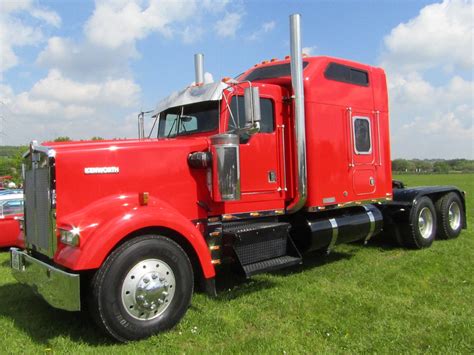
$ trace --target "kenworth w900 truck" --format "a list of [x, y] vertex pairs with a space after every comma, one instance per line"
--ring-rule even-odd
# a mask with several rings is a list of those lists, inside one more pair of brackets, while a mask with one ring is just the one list
[[464, 193], [456, 188], [447, 186], [408, 188], [392, 180], [389, 135], [389, 113], [385, 72], [380, 68], [331, 57], [306, 57], [301, 54], [300, 15], [292, 15], [290, 19], [291, 39], [291, 56], [281, 60], [273, 59], [254, 66], [236, 78], [203, 85], [202, 56], [196, 56], [196, 84], [161, 101], [154, 112], [158, 129], [157, 138], [106, 141], [32, 144], [24, 157], [24, 190], [26, 198], [24, 216], [25, 250], [11, 249], [11, 267], [17, 280], [30, 285], [52, 306], [71, 311], [80, 311], [86, 302], [97, 322], [107, 333], [121, 341], [140, 339], [174, 326], [182, 318], [191, 302], [195, 281], [200, 281], [210, 295], [216, 293], [215, 276], [225, 264], [237, 265], [246, 276], [301, 264], [302, 254], [318, 249], [332, 250], [337, 244], [362, 240], [366, 242], [382, 230], [391, 231], [405, 247], [428, 248], [436, 238], [455, 238], [466, 226]]

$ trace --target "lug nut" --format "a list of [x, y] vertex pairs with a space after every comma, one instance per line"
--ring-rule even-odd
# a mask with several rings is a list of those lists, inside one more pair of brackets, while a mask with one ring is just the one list
[[153, 280], [156, 280], [158, 276], [155, 274], [153, 274], [152, 277]]
[[150, 279], [148, 278], [144, 278], [143, 282], [144, 280], [144, 283], [148, 284], [146, 283], [149, 283]]

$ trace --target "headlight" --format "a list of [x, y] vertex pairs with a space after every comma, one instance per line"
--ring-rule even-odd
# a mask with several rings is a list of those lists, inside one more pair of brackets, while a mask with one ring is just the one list
[[59, 229], [60, 235], [60, 241], [64, 244], [66, 244], [72, 246], [77, 246], [79, 245], [80, 237], [80, 232], [79, 228], [72, 228], [71, 230], [61, 229]]

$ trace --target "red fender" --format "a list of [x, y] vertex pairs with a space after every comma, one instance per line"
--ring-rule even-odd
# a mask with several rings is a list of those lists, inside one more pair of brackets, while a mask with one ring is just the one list
[[58, 216], [57, 224], [58, 228], [64, 227], [69, 228], [74, 227], [80, 229], [80, 245], [76, 247], [68, 246], [58, 242], [58, 249], [54, 258], [55, 262], [73, 270], [85, 270], [99, 268], [114, 247], [129, 234], [141, 229], [151, 227], [162, 227], [170, 229], [182, 235], [193, 247], [198, 257], [205, 278], [215, 277], [215, 270], [211, 260], [210, 252], [203, 236], [197, 228], [185, 217], [167, 203], [156, 198], [150, 197], [148, 205], [142, 207], [138, 202], [137, 194], [112, 196], [102, 199], [84, 209], [72, 214], [62, 217]]

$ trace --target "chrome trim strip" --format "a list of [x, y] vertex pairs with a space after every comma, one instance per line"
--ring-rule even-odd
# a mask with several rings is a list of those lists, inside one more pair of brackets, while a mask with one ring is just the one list
[[281, 129], [282, 153], [283, 157], [282, 163], [283, 167], [283, 191], [287, 192], [287, 183], [286, 160], [286, 155], [285, 136], [285, 125], [283, 124], [278, 127]]
[[334, 247], [337, 241], [338, 237], [338, 227], [336, 219], [332, 218], [328, 220], [331, 224], [332, 228], [332, 238], [327, 250], [328, 255]]
[[353, 144], [354, 146], [353, 138], [353, 134], [352, 115], [352, 109], [351, 107], [347, 107], [346, 109], [348, 113], [349, 117], [349, 125], [350, 143], [350, 152], [349, 150], [350, 158], [349, 168], [356, 166], [354, 165], [354, 161]]
[[364, 244], [367, 244], [368, 242], [372, 237], [374, 233], [375, 229], [375, 218], [372, 211], [367, 207], [369, 206], [364, 206], [370, 221], [370, 229], [368, 234], [364, 241]]
[[281, 209], [267, 210], [255, 211], [239, 213], [233, 213], [223, 214], [221, 220], [224, 221], [243, 220], [241, 219], [258, 218], [262, 217], [279, 216], [284, 215], [284, 210], [282, 207]]
[[290, 17], [290, 23], [291, 75], [294, 99], [295, 141], [297, 151], [296, 158], [296, 164], [298, 171], [298, 186], [297, 195], [294, 202], [286, 208], [289, 213], [294, 213], [301, 209], [305, 204], [307, 199], [307, 174], [306, 151], [305, 116], [304, 97], [303, 70], [300, 22], [301, 16], [298, 14], [292, 14]]
[[381, 142], [380, 124], [380, 111], [376, 110], [378, 111], [375, 111], [377, 122], [377, 135], [378, 147], [378, 151], [379, 161], [378, 166], [382, 166], [382, 162], [381, 147], [380, 140]]
[[253, 195], [268, 194], [272, 194], [276, 192], [278, 192], [281, 190], [275, 189], [273, 190], [261, 191], [245, 192], [241, 192], [241, 195]]
[[392, 200], [392, 197], [387, 195], [387, 197], [357, 201], [353, 201], [345, 203], [341, 203], [332, 205], [322, 206], [310, 206], [306, 208], [307, 212], [317, 212], [327, 210], [332, 210], [342, 208], [358, 206], [363, 206], [369, 204], [379, 204], [383, 202], [390, 201]]

